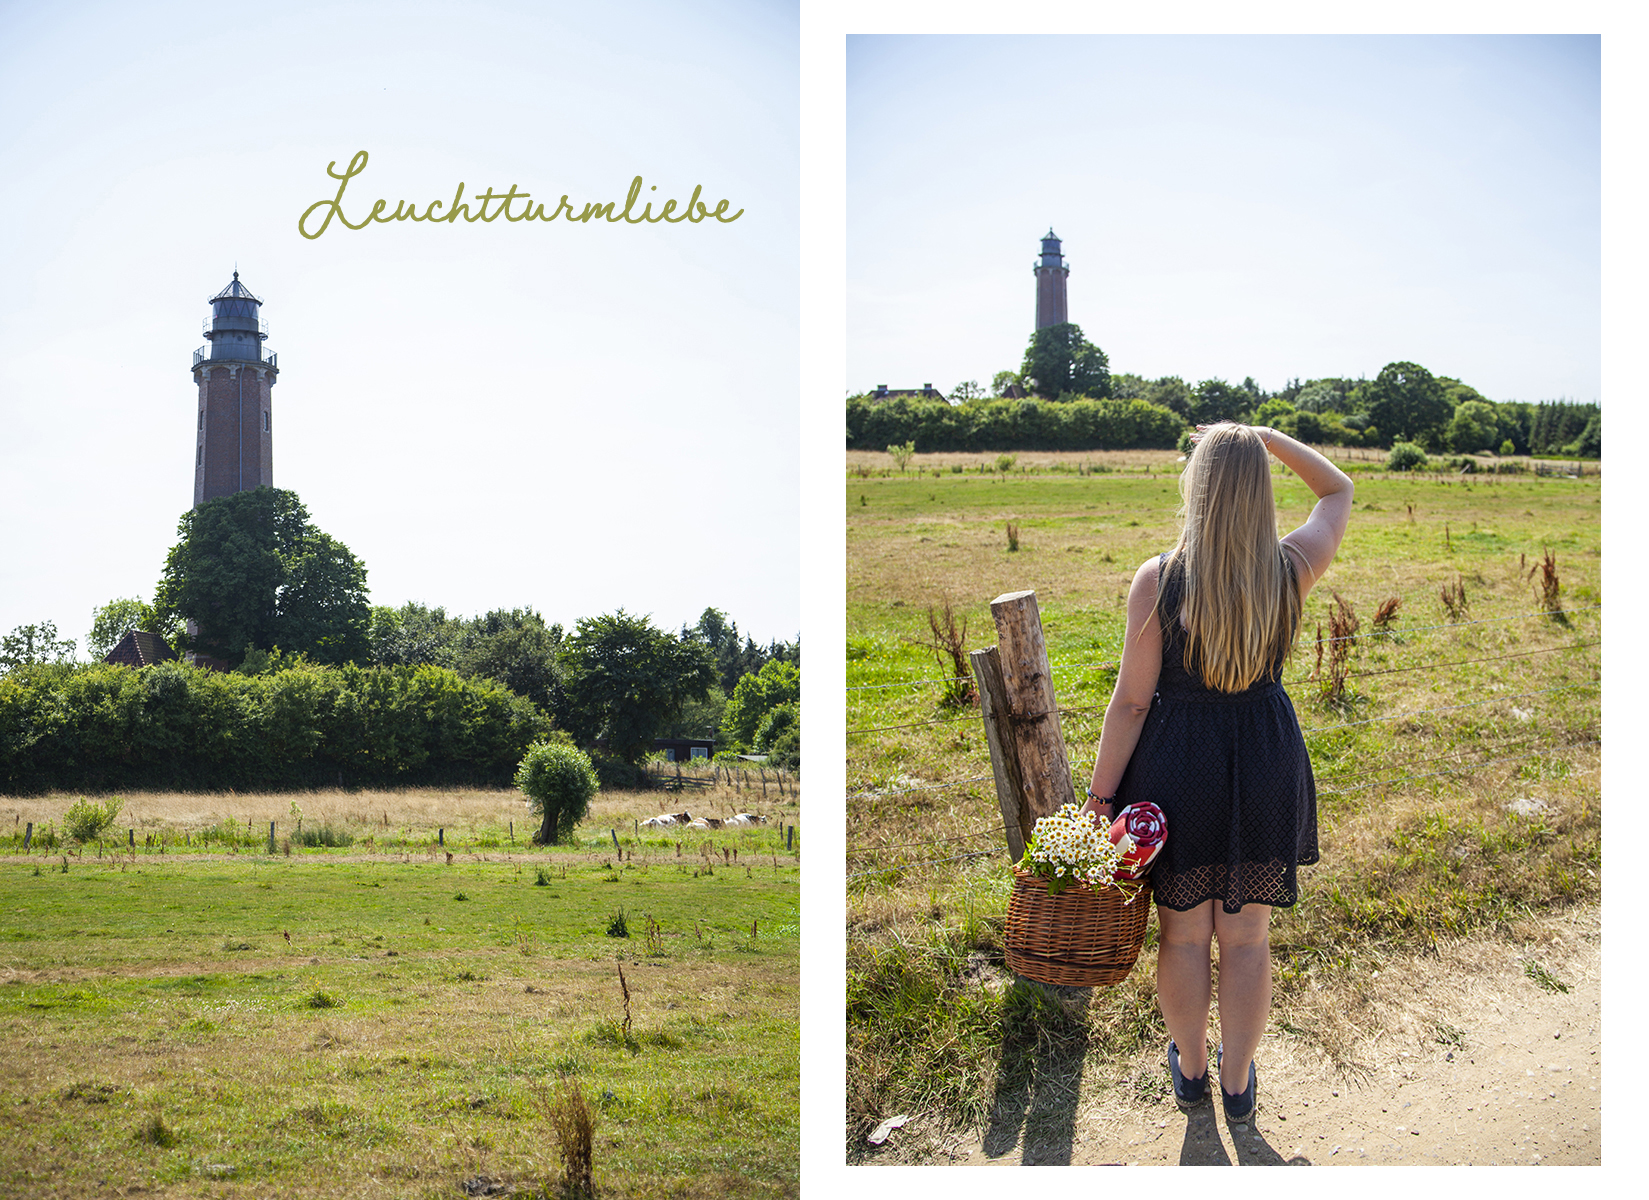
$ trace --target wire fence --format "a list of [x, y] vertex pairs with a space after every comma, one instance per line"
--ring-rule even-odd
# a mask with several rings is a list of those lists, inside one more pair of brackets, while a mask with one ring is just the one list
[[[1318, 792], [1320, 798], [1329, 799], [1438, 779], [1474, 774], [1488, 767], [1548, 753], [1601, 744], [1598, 737], [1553, 738], [1540, 728], [1522, 737], [1471, 747], [1456, 748], [1401, 763], [1386, 763], [1357, 771], [1332, 773], [1333, 785]], [[847, 852], [849, 866], [906, 850], [943, 849], [985, 838], [1000, 839], [1004, 844], [988, 849], [941, 856], [881, 862], [847, 874], [847, 881], [904, 875], [908, 871], [1006, 854], [1006, 827], [1000, 819], [984, 829], [934, 839], [850, 848]], [[1515, 709], [1515, 702], [1567, 693], [1600, 691], [1601, 683], [1594, 681], [1570, 683], [1397, 712], [1301, 730], [1306, 738], [1352, 729], [1472, 709], [1493, 704], [1512, 704], [1519, 720], [1534, 720], [1535, 713]], [[1346, 678], [1364, 678], [1525, 659], [1567, 651], [1581, 651], [1601, 645], [1598, 639], [1469, 659], [1427, 663], [1347, 674]], [[850, 793], [849, 801], [871, 802], [915, 794], [940, 792], [994, 782], [994, 775], [978, 775], [966, 778], [891, 788], [862, 787]], [[849, 730], [849, 734], [940, 725], [979, 719], [975, 711], [958, 716]], [[1552, 616], [1546, 611], [1424, 628], [1454, 628]], [[1061, 717], [1087, 718], [1104, 710], [1102, 704], [1058, 708]]]
[[[1509, 616], [1467, 621], [1454, 621], [1425, 626], [1412, 626], [1401, 629], [1379, 629], [1334, 637], [1317, 637], [1304, 644], [1305, 648], [1329, 645], [1338, 641], [1382, 637], [1400, 639], [1414, 634], [1442, 629], [1449, 630], [1521, 620], [1547, 619], [1601, 609], [1601, 604], [1554, 610], [1543, 610]], [[971, 676], [931, 677], [879, 684], [848, 685], [845, 692], [898, 689], [934, 684], [943, 686], [971, 681]], [[1080, 670], [1114, 670], [1120, 668], [1120, 659], [1094, 663], [1054, 664], [1049, 668], [1056, 674]]]

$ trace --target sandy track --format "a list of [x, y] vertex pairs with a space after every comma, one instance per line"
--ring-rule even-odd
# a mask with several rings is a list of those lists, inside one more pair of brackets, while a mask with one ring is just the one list
[[[1547, 919], [1523, 948], [1488, 939], [1471, 939], [1436, 956], [1389, 960], [1367, 992], [1382, 1025], [1356, 1040], [1353, 1058], [1365, 1069], [1348, 1076], [1305, 1040], [1273, 1031], [1259, 1049], [1260, 1108], [1249, 1126], [1228, 1127], [1217, 1099], [1183, 1115], [1169, 1099], [1131, 1104], [1120, 1088], [1082, 1088], [1098, 1094], [1078, 1104], [1067, 1133], [1023, 1136], [1038, 1124], [1029, 1112], [1011, 1141], [1000, 1120], [982, 1136], [936, 1141], [922, 1158], [927, 1162], [988, 1165], [1052, 1164], [1429, 1165], [1601, 1164], [1601, 940], [1599, 915], [1595, 907]], [[1525, 972], [1525, 955], [1543, 965], [1569, 992], [1545, 989]]]

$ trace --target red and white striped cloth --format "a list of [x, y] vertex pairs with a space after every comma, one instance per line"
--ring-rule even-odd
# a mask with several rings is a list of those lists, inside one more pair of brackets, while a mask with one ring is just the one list
[[1144, 874], [1166, 841], [1167, 829], [1164, 815], [1158, 806], [1149, 802], [1137, 802], [1122, 810], [1113, 821], [1110, 830], [1110, 838], [1113, 844], [1121, 844], [1125, 833], [1133, 842], [1132, 848], [1123, 855], [1114, 876], [1123, 879], [1135, 879]]

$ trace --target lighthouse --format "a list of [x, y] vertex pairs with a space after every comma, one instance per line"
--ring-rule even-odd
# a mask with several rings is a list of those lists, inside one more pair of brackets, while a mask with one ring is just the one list
[[202, 323], [207, 345], [195, 350], [192, 371], [198, 393], [193, 506], [241, 491], [272, 485], [272, 446], [271, 393], [278, 374], [276, 354], [263, 349], [268, 324], [258, 314], [263, 302], [241, 283], [236, 269], [232, 282], [209, 300], [213, 314]]
[[1036, 330], [1069, 322], [1066, 291], [1069, 268], [1061, 253], [1061, 242], [1051, 228], [1041, 242], [1041, 257], [1032, 267], [1037, 280]]

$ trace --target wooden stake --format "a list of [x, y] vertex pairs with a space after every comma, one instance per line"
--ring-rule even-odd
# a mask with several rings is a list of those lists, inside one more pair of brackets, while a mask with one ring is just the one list
[[[999, 643], [998, 662], [1003, 674], [1003, 695], [996, 711], [1000, 728], [1005, 716], [1010, 737], [1002, 738], [1004, 770], [1015, 790], [1021, 838], [1043, 816], [1051, 816], [1061, 804], [1075, 803], [1077, 795], [1070, 779], [1070, 758], [1065, 755], [1065, 738], [1059, 728], [1059, 702], [1054, 696], [1054, 681], [1047, 662], [1047, 643], [1042, 635], [1042, 616], [1037, 609], [1036, 592], [1008, 592], [990, 602]], [[1017, 780], [1013, 780], [1010, 762], [1017, 766]]]
[[970, 652], [970, 660], [978, 687], [981, 713], [995, 781], [997, 796], [1011, 858], [1017, 863], [1024, 855], [1025, 835], [1021, 825], [1020, 805], [1022, 794], [1019, 778], [1017, 757], [1009, 752], [1012, 747], [1011, 732], [1005, 728], [1007, 706], [1005, 688], [996, 646]]

